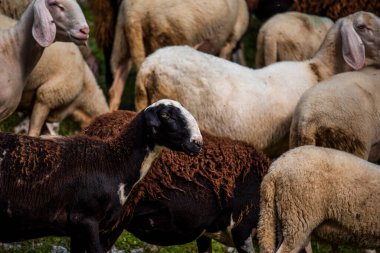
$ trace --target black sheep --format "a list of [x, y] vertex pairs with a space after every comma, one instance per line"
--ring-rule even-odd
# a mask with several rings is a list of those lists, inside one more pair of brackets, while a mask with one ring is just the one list
[[113, 138], [103, 141], [86, 136], [78, 136], [46, 139], [4, 133], [0, 133], [0, 242], [11, 242], [52, 235], [71, 236], [71, 253], [83, 252], [92, 253], [106, 252], [110, 248], [101, 243], [99, 232], [117, 223], [123, 203], [127, 200], [128, 194], [135, 184], [145, 175], [153, 159], [164, 146], [174, 150], [194, 154], [200, 151], [202, 144], [202, 139], [195, 120], [177, 101], [161, 100], [147, 108], [139, 114]]

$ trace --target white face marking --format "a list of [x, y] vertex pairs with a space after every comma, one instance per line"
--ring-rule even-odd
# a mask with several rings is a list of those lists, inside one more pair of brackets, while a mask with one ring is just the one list
[[191, 137], [190, 139], [191, 141], [202, 142], [202, 136], [199, 129], [198, 124], [193, 115], [177, 101], [169, 99], [162, 99], [152, 104], [145, 109], [146, 110], [147, 108], [157, 106], [161, 104], [174, 106], [180, 109], [182, 114], [183, 114], [186, 119], [187, 124], [186, 125], [188, 129], [189, 129], [191, 133]]
[[125, 195], [125, 184], [121, 183], [120, 182], [118, 191], [117, 193], [119, 197], [120, 204], [123, 205], [124, 205], [125, 201], [126, 203], [127, 197]]
[[126, 196], [125, 191], [125, 184], [121, 183], [119, 184], [119, 188], [117, 193], [119, 196], [119, 198], [121, 205], [124, 205], [133, 189], [145, 176], [148, 172], [153, 162], [161, 152], [163, 148], [162, 146], [156, 145], [155, 146], [153, 150], [148, 152], [143, 161], [140, 170], [140, 175], [139, 179], [135, 182], [130, 191]]

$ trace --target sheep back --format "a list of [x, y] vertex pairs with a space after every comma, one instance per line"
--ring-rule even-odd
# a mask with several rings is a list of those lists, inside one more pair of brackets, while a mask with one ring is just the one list
[[[379, 118], [380, 104], [376, 101], [380, 101], [380, 94], [378, 90], [380, 75], [379, 67], [373, 66], [359, 71], [342, 73], [322, 82], [306, 91], [302, 96], [296, 107], [290, 130], [290, 146], [291, 148], [303, 145], [314, 145], [333, 148], [352, 153], [364, 159], [368, 159], [370, 152], [371, 146], [380, 141], [378, 130], [380, 126]], [[372, 159], [378, 160], [374, 156]]]
[[172, 98], [178, 100], [188, 108], [198, 120], [201, 128], [218, 136], [225, 136], [230, 138], [244, 141], [261, 150], [268, 149], [268, 153], [276, 153], [277, 150], [271, 148], [281, 146], [286, 150], [289, 142], [286, 135], [290, 126], [292, 114], [299, 98], [305, 90], [318, 82], [318, 78], [313, 70], [313, 66], [308, 62], [279, 62], [262, 69], [253, 70], [211, 55], [200, 52], [186, 46], [174, 46], [160, 49], [146, 59], [137, 75], [135, 91], [135, 102], [136, 110], [141, 110], [149, 104], [162, 98]]
[[257, 37], [256, 64], [256, 68], [260, 68], [275, 62], [277, 61], [294, 60], [299, 61], [309, 59], [313, 56], [320, 46], [327, 32], [333, 23], [329, 18], [295, 12], [287, 12], [285, 13], [277, 14], [264, 23], [260, 29]]
[[[135, 1], [123, 1], [121, 4], [116, 28], [114, 46], [111, 63], [114, 72], [127, 57], [131, 56], [135, 65], [139, 68], [145, 57], [159, 48], [171, 45], [179, 45], [184, 44], [194, 46], [202, 44], [198, 49], [217, 55], [226, 43], [236, 43], [247, 29], [248, 23], [248, 11], [247, 6], [244, 0], [240, 0], [216, 1], [212, 2], [196, 0], [197, 1], [182, 1], [181, 4], [175, 4], [171, 1], [165, 0], [150, 2], [147, 5], [146, 2], [133, 0]], [[185, 11], [188, 15], [179, 15]]]

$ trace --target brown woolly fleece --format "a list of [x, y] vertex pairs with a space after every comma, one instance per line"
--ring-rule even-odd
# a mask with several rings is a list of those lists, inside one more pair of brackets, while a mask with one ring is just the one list
[[197, 180], [201, 178], [206, 179], [207, 185], [211, 186], [215, 194], [222, 204], [232, 199], [236, 181], [240, 175], [244, 176], [252, 169], [257, 169], [261, 180], [266, 173], [269, 165], [269, 161], [262, 153], [257, 151], [252, 147], [246, 144], [225, 138], [215, 137], [207, 133], [201, 132], [204, 139], [204, 146], [200, 154], [196, 157], [192, 157], [169, 151], [164, 151], [154, 162], [151, 169], [146, 176], [132, 192], [129, 202], [134, 204], [126, 206], [126, 215], [129, 216], [133, 210], [128, 209], [144, 197], [154, 200], [160, 197], [165, 198], [165, 190], [182, 190], [175, 185], [178, 178], [182, 178], [191, 183], [198, 184], [202, 183]]
[[335, 21], [336, 20], [358, 11], [365, 11], [372, 12], [378, 16], [380, 15], [380, 1], [374, 0], [295, 0], [292, 6], [292, 10], [306, 13], [315, 14], [326, 16]]
[[[151, 168], [145, 177], [132, 191], [128, 200], [124, 206], [124, 214], [122, 219], [129, 218], [133, 214], [134, 208], [141, 199], [146, 198], [153, 200], [160, 198], [166, 198], [165, 193], [169, 190], [182, 191], [181, 187], [178, 181], [184, 180], [191, 184], [200, 185], [205, 188], [210, 186], [220, 203], [225, 203], [232, 200], [237, 180], [242, 174], [243, 178], [252, 170], [256, 170], [260, 182], [266, 173], [270, 163], [263, 153], [258, 151], [252, 146], [239, 141], [234, 141], [227, 138], [215, 137], [205, 132], [202, 132], [204, 145], [200, 153], [195, 157], [191, 157], [178, 153], [167, 150], [162, 151], [161, 155], [154, 161]], [[95, 118], [91, 125], [84, 129], [83, 133], [90, 136], [106, 139], [118, 134], [123, 127], [130, 122], [136, 113], [128, 111], [115, 111]], [[247, 213], [247, 209], [241, 212]], [[241, 216], [239, 220], [244, 219]]]

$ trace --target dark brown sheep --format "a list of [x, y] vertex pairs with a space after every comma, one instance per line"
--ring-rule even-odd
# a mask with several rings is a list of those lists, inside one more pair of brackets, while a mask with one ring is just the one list
[[291, 8], [296, 11], [312, 14], [326, 16], [335, 21], [341, 17], [347, 16], [358, 11], [364, 11], [371, 12], [378, 16], [380, 15], [380, 1], [374, 0], [295, 0]]
[[162, 100], [147, 108], [139, 114], [113, 138], [105, 141], [81, 135], [77, 136], [45, 139], [5, 133], [0, 133], [0, 242], [11, 242], [52, 235], [71, 236], [71, 253], [104, 253], [110, 249], [99, 233], [104, 230], [108, 230], [117, 224], [122, 208], [135, 184], [144, 177], [154, 159], [162, 149], [162, 146], [189, 154], [196, 154], [201, 149], [202, 139], [196, 121], [177, 101]]
[[335, 21], [340, 18], [359, 11], [364, 11], [371, 12], [379, 16], [380, 14], [380, 1], [374, 0], [258, 0], [256, 1], [251, 1], [251, 10], [259, 19], [264, 20], [278, 13], [292, 10], [304, 13], [317, 15], [326, 16]]
[[[108, 239], [108, 243], [112, 245], [121, 231], [120, 227], [126, 229], [142, 240], [157, 245], [169, 245], [182, 244], [197, 240], [199, 252], [204, 252], [211, 247], [211, 238], [217, 239], [223, 243], [237, 248], [238, 252], [253, 252], [251, 233], [257, 228], [259, 209], [259, 192], [261, 180], [267, 171], [269, 164], [268, 158], [251, 146], [242, 142], [216, 137], [203, 132], [204, 146], [198, 157], [190, 157], [169, 151], [164, 151], [153, 163], [151, 169], [143, 180], [135, 187], [123, 208], [123, 214], [119, 220], [120, 225], [114, 227], [113, 231], [105, 231], [103, 236]], [[105, 139], [111, 138], [119, 133], [133, 118], [137, 114], [127, 111], [116, 111], [98, 117], [82, 132], [87, 135], [95, 136]]]

